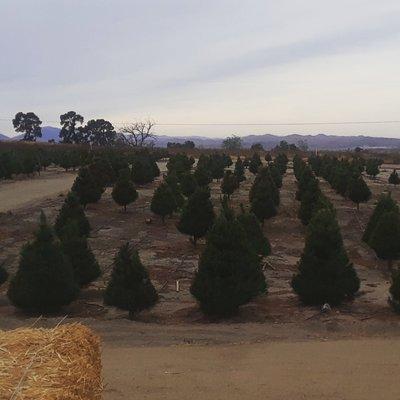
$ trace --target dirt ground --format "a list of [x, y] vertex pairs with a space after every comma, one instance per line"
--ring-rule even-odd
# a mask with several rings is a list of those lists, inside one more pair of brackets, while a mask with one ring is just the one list
[[[400, 385], [391, 380], [400, 360], [393, 348], [399, 343], [400, 319], [387, 304], [390, 275], [386, 267], [360, 239], [379, 193], [388, 188], [387, 178], [393, 166], [386, 166], [376, 181], [366, 178], [374, 198], [356, 212], [354, 205], [332, 191], [326, 182], [321, 181], [322, 188], [335, 205], [346, 248], [361, 279], [361, 289], [356, 299], [323, 315], [318, 308], [301, 306], [289, 286], [303, 248], [305, 230], [297, 217], [298, 203], [295, 198], [296, 185], [292, 170], [288, 169], [281, 191], [281, 203], [278, 216], [266, 222], [264, 230], [272, 245], [272, 255], [264, 259], [264, 269], [269, 287], [268, 295], [259, 298], [242, 308], [236, 318], [216, 323], [204, 318], [188, 291], [204, 242], [194, 249], [187, 237], [176, 230], [177, 215], [167, 220], [165, 225], [150, 212], [151, 196], [160, 179], [153, 183], [139, 188], [139, 198], [124, 214], [113, 201], [108, 188], [98, 204], [89, 205], [86, 213], [92, 226], [90, 244], [103, 270], [102, 278], [81, 291], [80, 298], [58, 315], [35, 322], [37, 317], [23, 315], [10, 305], [6, 296], [7, 284], [0, 289], [0, 330], [33, 324], [52, 327], [66, 314], [68, 321], [82, 321], [101, 335], [104, 345], [104, 372], [107, 385], [105, 400], [139, 398], [160, 399], [193, 397], [198, 398], [233, 399], [237, 398], [306, 399], [321, 398], [344, 399], [400, 398], [393, 393], [400, 391]], [[53, 221], [73, 180], [73, 175], [54, 170], [32, 180], [0, 184], [0, 202], [5, 212], [0, 214], [0, 262], [4, 261], [10, 273], [16, 270], [20, 247], [31, 238], [41, 209]], [[127, 241], [134, 242], [160, 294], [160, 301], [154, 308], [139, 315], [136, 321], [128, 321], [126, 313], [103, 305], [102, 296], [117, 248]], [[248, 192], [254, 177], [247, 172], [247, 179], [232, 199], [234, 207], [248, 203]], [[218, 182], [212, 182], [213, 203], [218, 207], [220, 190]], [[391, 188], [394, 198], [400, 202], [400, 188]], [[44, 180], [49, 183], [39, 189], [31, 188]], [[175, 291], [176, 280], [180, 280], [180, 292]], [[145, 224], [146, 218], [152, 218], [152, 224]]]

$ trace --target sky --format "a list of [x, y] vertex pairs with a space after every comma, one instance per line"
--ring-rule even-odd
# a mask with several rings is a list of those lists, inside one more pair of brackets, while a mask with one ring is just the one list
[[272, 133], [279, 134], [299, 133], [304, 134], [326, 133], [342, 135], [364, 134], [374, 136], [400, 137], [400, 122], [349, 124], [330, 124], [342, 122], [400, 121], [400, 0], [392, 0], [141, 0], [0, 0], [0, 132], [12, 135], [13, 131], [11, 120], [18, 111], [34, 111], [46, 125], [58, 126], [59, 116], [69, 110], [77, 111], [87, 119], [106, 118], [118, 128], [122, 123], [150, 119], [156, 123], [156, 132], [160, 134], [218, 136]]

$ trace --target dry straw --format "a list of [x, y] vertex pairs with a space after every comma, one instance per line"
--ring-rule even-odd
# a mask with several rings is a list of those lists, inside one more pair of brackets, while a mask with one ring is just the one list
[[102, 390], [100, 340], [90, 329], [80, 324], [67, 324], [50, 329], [42, 329], [23, 328], [10, 331], [0, 331], [0, 399], [15, 400], [31, 400], [35, 399], [46, 400], [100, 400]]

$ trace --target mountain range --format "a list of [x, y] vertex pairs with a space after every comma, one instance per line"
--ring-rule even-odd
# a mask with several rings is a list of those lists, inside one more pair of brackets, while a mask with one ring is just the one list
[[[307, 143], [309, 149], [319, 149], [336, 150], [351, 149], [356, 147], [367, 148], [400, 148], [400, 139], [393, 138], [375, 137], [361, 135], [357, 136], [341, 136], [321, 134], [313, 135], [303, 135], [293, 134], [284, 136], [268, 134], [262, 135], [248, 135], [242, 137], [243, 147], [249, 147], [256, 143], [261, 143], [265, 149], [270, 149], [274, 147], [284, 140], [290, 144], [299, 144], [299, 142]], [[166, 147], [168, 142], [184, 143], [187, 139], [193, 141], [197, 147], [210, 148], [219, 148], [222, 144], [223, 138], [212, 138], [200, 136], [176, 136], [156, 135], [154, 144], [158, 147]], [[42, 137], [37, 141], [45, 142], [53, 139], [56, 143], [59, 139], [59, 128], [48, 126], [42, 127]], [[20, 135], [14, 137], [10, 137], [0, 133], [0, 141], [11, 140], [19, 140], [24, 136]]]

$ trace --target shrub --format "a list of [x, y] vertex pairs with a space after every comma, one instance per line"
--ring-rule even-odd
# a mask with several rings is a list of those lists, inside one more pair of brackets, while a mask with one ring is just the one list
[[88, 167], [83, 167], [79, 169], [78, 175], [73, 184], [71, 190], [76, 193], [78, 197], [81, 204], [86, 208], [87, 204], [94, 203], [98, 202], [100, 199], [104, 190], [104, 188], [100, 186], [98, 181], [91, 173]]
[[172, 215], [177, 208], [175, 196], [170, 186], [163, 182], [157, 188], [154, 192], [151, 203], [151, 211], [157, 215], [161, 216], [163, 223], [165, 220], [165, 216]]
[[130, 169], [124, 169], [120, 170], [118, 179], [111, 193], [112, 197], [117, 204], [124, 207], [124, 211], [126, 211], [126, 206], [134, 202], [138, 197], [138, 193], [131, 179], [130, 174]]

